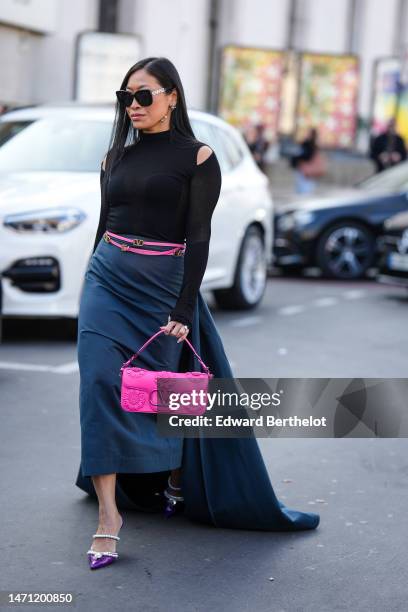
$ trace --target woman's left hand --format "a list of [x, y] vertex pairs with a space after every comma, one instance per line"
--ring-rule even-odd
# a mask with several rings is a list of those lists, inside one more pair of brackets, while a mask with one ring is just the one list
[[186, 339], [189, 332], [189, 327], [181, 323], [176, 321], [172, 321], [169, 316], [168, 324], [164, 326], [160, 326], [160, 329], [164, 330], [167, 335], [169, 334], [178, 337], [177, 343], [178, 343]]

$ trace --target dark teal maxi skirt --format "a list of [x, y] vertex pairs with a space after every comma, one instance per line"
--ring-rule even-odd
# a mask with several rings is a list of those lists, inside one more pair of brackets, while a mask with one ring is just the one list
[[[277, 499], [255, 437], [243, 438], [165, 438], [156, 433], [156, 415], [124, 412], [120, 406], [120, 367], [151, 336], [167, 323], [169, 311], [174, 307], [181, 287], [184, 264], [184, 256], [152, 256], [123, 251], [101, 239], [87, 269], [80, 306], [77, 344], [80, 381], [79, 401], [81, 432], [81, 459], [75, 485], [96, 499], [91, 475], [116, 473], [116, 500], [118, 508], [151, 512], [161, 511], [165, 503], [163, 493], [170, 470], [182, 467], [181, 485], [185, 502], [184, 515], [193, 520], [219, 527], [279, 531], [293, 531], [317, 528], [320, 520], [319, 514], [290, 509]], [[209, 308], [199, 291], [189, 340], [216, 378], [232, 378], [233, 373]], [[185, 342], [177, 343], [175, 338], [162, 334], [146, 347], [134, 363], [140, 367], [157, 370], [184, 371], [201, 370], [199, 362]], [[121, 234], [131, 238], [145, 238], [135, 234]], [[162, 251], [167, 248], [154, 246], [149, 248]]]

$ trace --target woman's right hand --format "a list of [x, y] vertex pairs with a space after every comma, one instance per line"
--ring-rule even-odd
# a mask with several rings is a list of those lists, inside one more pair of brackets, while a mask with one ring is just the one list
[[189, 327], [179, 322], [171, 320], [170, 316], [169, 316], [167, 325], [159, 327], [164, 330], [167, 336], [168, 334], [178, 337], [177, 343], [178, 343], [187, 338], [189, 331]]

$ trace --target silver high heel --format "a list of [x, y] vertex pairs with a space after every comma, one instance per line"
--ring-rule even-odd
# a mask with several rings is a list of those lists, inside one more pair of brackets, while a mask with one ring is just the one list
[[[106, 552], [99, 551], [95, 551], [90, 548], [87, 552], [89, 565], [90, 569], [97, 569], [103, 567], [112, 563], [117, 560], [119, 556], [117, 552], [105, 551]], [[93, 534], [92, 538], [110, 538], [119, 541], [120, 537], [114, 535], [108, 534]]]
[[[168, 501], [164, 511], [166, 518], [169, 518], [184, 508], [184, 496], [178, 496], [172, 495], [167, 489], [163, 492]], [[170, 474], [168, 480], [168, 485], [171, 489], [180, 491], [182, 487], [176, 487], [171, 484], [170, 479]]]

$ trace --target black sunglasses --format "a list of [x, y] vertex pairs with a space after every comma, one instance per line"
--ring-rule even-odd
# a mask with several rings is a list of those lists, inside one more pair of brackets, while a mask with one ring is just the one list
[[137, 91], [133, 92], [126, 90], [120, 90], [116, 91], [116, 95], [119, 103], [127, 107], [131, 106], [134, 98], [141, 106], [145, 107], [150, 106], [153, 102], [153, 96], [158, 94], [162, 92], [170, 92], [174, 88], [170, 87], [166, 88], [162, 87], [162, 88], [155, 90], [145, 89], [141, 89]]

